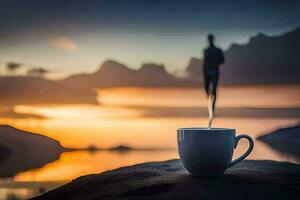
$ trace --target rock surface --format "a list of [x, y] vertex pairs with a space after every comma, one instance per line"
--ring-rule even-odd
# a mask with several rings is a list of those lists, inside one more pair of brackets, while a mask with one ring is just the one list
[[250, 199], [300, 199], [300, 165], [282, 162], [246, 160], [238, 164], [227, 170], [225, 175], [220, 177], [210, 178], [197, 177], [189, 176], [182, 166], [179, 160], [169, 160], [171, 161], [147, 163], [122, 168], [98, 174], [81, 177], [61, 187], [46, 193], [43, 195], [32, 199], [35, 200], [57, 200], [61, 199], [84, 200], [90, 200], [99, 199], [103, 200], [110, 199], [157, 199], [161, 200], [166, 199], [223, 199], [241, 199], [245, 200]]
[[300, 123], [299, 125], [292, 127], [286, 128], [282, 128], [268, 134], [259, 137], [257, 138], [267, 144], [274, 149], [283, 153], [285, 153], [294, 157], [300, 161]]

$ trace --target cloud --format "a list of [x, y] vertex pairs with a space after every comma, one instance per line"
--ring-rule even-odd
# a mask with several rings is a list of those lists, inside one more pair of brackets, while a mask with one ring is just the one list
[[55, 37], [50, 39], [50, 45], [57, 49], [68, 51], [69, 51], [73, 52], [78, 50], [79, 48], [78, 44], [73, 40], [70, 38], [63, 36], [58, 36], [60, 37]]

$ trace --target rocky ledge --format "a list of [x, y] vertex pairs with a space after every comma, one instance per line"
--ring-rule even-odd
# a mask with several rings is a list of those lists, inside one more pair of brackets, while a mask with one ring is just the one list
[[157, 199], [161, 200], [166, 199], [199, 199], [203, 200], [208, 199], [220, 199], [224, 200], [229, 199], [244, 199], [242, 200], [259, 199], [265, 200], [268, 199], [300, 199], [300, 165], [283, 162], [267, 161], [247, 160], [240, 163], [227, 170], [224, 176], [212, 178], [194, 177], [187, 174], [179, 160], [169, 160], [171, 161], [146, 163], [105, 172], [81, 177], [63, 186], [35, 198], [35, 200], [50, 200], [70, 199], [74, 200], [115, 199]]

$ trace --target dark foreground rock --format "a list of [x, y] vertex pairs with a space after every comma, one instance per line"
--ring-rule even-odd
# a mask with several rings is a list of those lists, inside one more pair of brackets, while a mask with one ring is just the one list
[[259, 137], [257, 138], [267, 144], [274, 149], [283, 153], [293, 156], [299, 160], [300, 160], [300, 123], [299, 125], [292, 127], [286, 128], [282, 128], [268, 134]]
[[161, 200], [166, 199], [212, 199], [210, 200], [219, 199], [241, 199], [245, 200], [250, 199], [260, 199], [264, 200], [269, 199], [300, 199], [300, 165], [283, 162], [267, 161], [258, 161], [250, 160], [244, 161], [227, 170], [225, 175], [221, 177], [209, 178], [197, 177], [189, 176], [178, 160], [171, 160], [171, 161], [148, 163], [123, 168], [98, 174], [81, 177], [63, 186], [33, 199], [36, 200], [58, 200], [62, 199], [79, 200], [90, 200], [99, 199], [103, 200], [110, 199], [157, 199]]

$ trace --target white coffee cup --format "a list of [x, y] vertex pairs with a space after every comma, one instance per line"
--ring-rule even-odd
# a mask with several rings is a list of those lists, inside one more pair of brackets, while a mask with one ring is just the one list
[[[179, 128], [177, 132], [178, 150], [180, 158], [184, 166], [191, 175], [202, 176], [216, 176], [224, 174], [226, 169], [243, 160], [250, 154], [254, 146], [254, 143], [251, 137], [247, 135], [242, 135], [236, 136], [236, 132], [235, 129], [223, 128]], [[247, 151], [243, 155], [236, 159], [232, 161], [232, 157], [234, 149], [236, 148], [239, 140], [243, 138], [247, 139], [249, 142], [249, 146]]]

